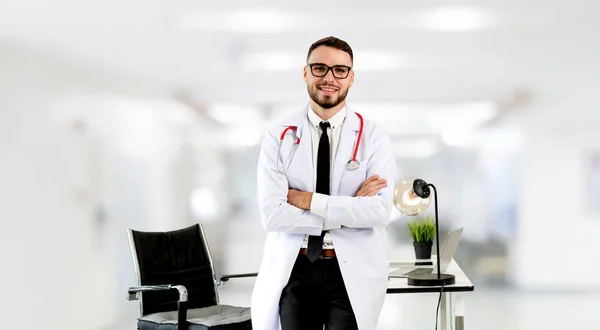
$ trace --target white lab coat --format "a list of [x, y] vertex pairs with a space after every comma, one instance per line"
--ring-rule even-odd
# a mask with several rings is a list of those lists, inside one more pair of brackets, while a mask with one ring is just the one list
[[[338, 148], [333, 163], [331, 194], [327, 210], [328, 223], [342, 225], [341, 229], [330, 231], [337, 257], [351, 303], [360, 330], [374, 330], [385, 298], [388, 278], [388, 242], [385, 228], [391, 216], [396, 168], [390, 139], [383, 128], [365, 118], [363, 132], [357, 156], [361, 166], [355, 170], [349, 170], [345, 164], [352, 158], [360, 126], [360, 120], [354, 112], [349, 110], [343, 125]], [[305, 235], [320, 235], [324, 225], [324, 218], [286, 203], [288, 188], [312, 192], [314, 182], [310, 131], [307, 126], [307, 106], [303, 111], [270, 130], [265, 136], [260, 153], [258, 165], [258, 195], [262, 224], [267, 233], [263, 257], [252, 296], [251, 307], [253, 330], [280, 330], [279, 303], [281, 291], [287, 283]], [[276, 164], [281, 134], [286, 126], [298, 126], [297, 135], [301, 139], [285, 176], [272, 170], [282, 166]], [[372, 175], [379, 175], [387, 180], [387, 187], [372, 197], [353, 197], [365, 180]], [[296, 135], [288, 131], [281, 149], [283, 159], [286, 163]]]

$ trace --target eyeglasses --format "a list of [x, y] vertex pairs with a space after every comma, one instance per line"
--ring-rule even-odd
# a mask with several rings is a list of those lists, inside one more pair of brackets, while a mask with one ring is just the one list
[[342, 65], [335, 65], [331, 67], [325, 64], [319, 63], [313, 63], [309, 65], [312, 75], [316, 77], [322, 77], [326, 76], [329, 71], [332, 71], [334, 77], [339, 79], [343, 79], [347, 78], [352, 68], [348, 66]]

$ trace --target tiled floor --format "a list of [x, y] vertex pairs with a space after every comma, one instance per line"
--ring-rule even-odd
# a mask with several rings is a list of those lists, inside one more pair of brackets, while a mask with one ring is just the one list
[[[465, 296], [465, 329], [490, 330], [535, 330], [539, 329], [548, 330], [581, 330], [598, 329], [596, 314], [600, 312], [600, 293], [596, 292], [588, 293], [527, 293], [508, 289], [480, 287]], [[378, 330], [397, 330], [401, 329], [420, 330], [433, 330], [435, 326], [435, 311], [438, 295], [434, 294], [419, 295], [388, 295], [380, 319]], [[240, 279], [229, 283], [221, 292], [221, 303], [249, 306], [253, 280]], [[135, 315], [131, 315], [111, 328], [116, 330], [135, 329]]]

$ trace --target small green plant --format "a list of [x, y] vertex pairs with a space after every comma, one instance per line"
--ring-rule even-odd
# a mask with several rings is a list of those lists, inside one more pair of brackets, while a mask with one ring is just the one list
[[407, 224], [407, 230], [412, 238], [416, 242], [433, 242], [436, 232], [435, 222], [430, 215], [420, 217], [413, 220]]

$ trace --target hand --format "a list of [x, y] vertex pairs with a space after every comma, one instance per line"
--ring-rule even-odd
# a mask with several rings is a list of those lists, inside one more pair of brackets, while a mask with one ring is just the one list
[[357, 193], [355, 197], [364, 196], [372, 196], [376, 195], [379, 191], [387, 186], [387, 179], [379, 179], [379, 175], [374, 175], [365, 180]]
[[304, 210], [310, 210], [311, 203], [312, 197], [312, 192], [305, 192], [293, 189], [288, 189], [287, 202], [292, 205]]

